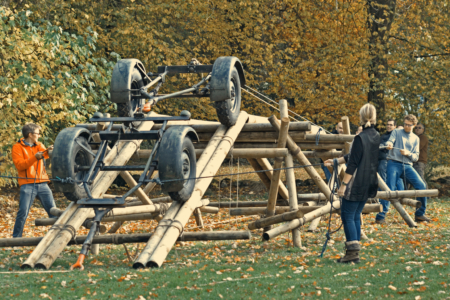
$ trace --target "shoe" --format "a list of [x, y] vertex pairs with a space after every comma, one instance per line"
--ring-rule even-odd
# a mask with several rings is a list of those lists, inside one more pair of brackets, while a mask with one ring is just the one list
[[345, 243], [345, 250], [346, 252], [344, 257], [337, 259], [337, 263], [358, 263], [360, 262], [359, 253], [360, 249], [361, 251], [361, 247], [359, 241], [351, 241]]
[[385, 224], [386, 223], [385, 219], [376, 219], [375, 222], [377, 224]]
[[431, 222], [431, 219], [430, 219], [424, 215], [420, 216], [415, 216], [415, 222]]

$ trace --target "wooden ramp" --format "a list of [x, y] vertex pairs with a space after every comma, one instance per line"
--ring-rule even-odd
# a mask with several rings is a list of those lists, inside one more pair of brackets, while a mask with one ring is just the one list
[[[21, 267], [24, 268], [34, 268], [49, 269], [59, 255], [67, 245], [71, 239], [75, 237], [77, 231], [90, 214], [93, 208], [82, 208], [78, 205], [72, 202], [51, 228]], [[121, 142], [116, 146], [111, 149], [104, 160], [106, 165], [124, 165], [128, 162], [139, 146], [142, 141], [136, 141]], [[108, 189], [114, 180], [119, 175], [120, 171], [100, 172], [93, 184], [92, 195], [95, 198], [100, 198]], [[153, 122], [143, 122], [137, 129], [143, 131], [150, 130], [154, 124]]]
[[173, 202], [171, 206], [159, 224], [143, 251], [133, 265], [134, 268], [155, 267], [160, 267], [177, 240], [179, 236], [183, 233], [183, 228], [195, 210], [201, 206], [201, 199], [216, 174], [248, 119], [247, 113], [241, 112], [236, 124], [228, 129], [223, 125], [219, 126], [206, 147], [197, 163], [197, 179], [193, 193], [190, 199], [184, 203]]

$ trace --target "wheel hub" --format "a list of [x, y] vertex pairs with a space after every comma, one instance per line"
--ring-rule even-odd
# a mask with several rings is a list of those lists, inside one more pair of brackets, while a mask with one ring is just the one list
[[183, 179], [187, 180], [183, 183], [186, 184], [188, 179], [190, 178], [190, 161], [188, 153], [185, 151], [183, 151], [181, 159], [182, 159], [182, 167]]
[[233, 113], [236, 109], [236, 89], [234, 81], [231, 81], [231, 88], [230, 86], [231, 92], [230, 90], [231, 97], [230, 101], [231, 107], [231, 111], [233, 111]]

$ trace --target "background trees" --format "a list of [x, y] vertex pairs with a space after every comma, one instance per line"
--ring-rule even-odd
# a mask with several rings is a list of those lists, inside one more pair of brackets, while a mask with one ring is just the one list
[[[55, 116], [72, 115], [82, 118], [92, 111], [97, 104], [101, 110], [113, 108], [107, 101], [109, 73], [118, 53], [122, 58], [131, 57], [140, 59], [149, 71], [156, 71], [157, 65], [186, 64], [194, 57], [203, 63], [211, 63], [220, 55], [236, 55], [244, 63], [249, 86], [253, 87], [275, 99], [287, 98], [297, 113], [329, 129], [343, 115], [348, 115], [355, 126], [358, 121], [358, 109], [369, 100], [378, 106], [380, 129], [384, 130], [383, 122], [387, 117], [402, 118], [406, 112], [416, 114], [427, 126], [427, 133], [435, 139], [429, 157], [443, 163], [447, 158], [449, 133], [446, 118], [448, 107], [448, 51], [449, 20], [448, 1], [413, 0], [321, 0], [317, 1], [269, 0], [256, 1], [180, 0], [171, 1], [153, 0], [34, 0], [3, 1], [4, 5], [17, 11], [32, 11], [27, 20], [44, 28], [52, 28], [67, 40], [71, 39], [87, 52], [71, 50], [75, 56], [81, 55], [79, 62], [92, 64], [100, 75], [79, 79], [97, 81], [86, 93], [82, 92], [59, 94], [56, 101], [62, 104], [60, 110], [36, 104]], [[176, 114], [183, 109], [189, 109], [195, 118], [214, 119], [216, 114], [206, 99], [160, 102], [155, 110], [163, 113]], [[251, 113], [269, 115], [272, 111], [270, 107], [244, 93], [244, 109]], [[198, 81], [193, 75], [179, 75], [170, 78], [163, 93]], [[14, 120], [14, 126], [20, 127], [27, 120], [41, 122], [25, 107], [19, 109], [24, 117]], [[44, 103], [50, 99], [45, 88], [32, 89], [40, 98], [36, 101]], [[23, 60], [32, 63], [40, 59], [42, 53], [33, 53], [37, 56], [21, 56]], [[74, 72], [85, 73], [75, 64], [65, 65]], [[6, 96], [0, 91], [1, 102], [7, 108]], [[18, 46], [7, 51], [26, 51]], [[11, 145], [3, 143], [3, 149], [7, 151]], [[81, 113], [79, 108], [85, 106], [87, 113]], [[43, 39], [48, 36], [42, 28], [41, 34]], [[74, 106], [63, 104], [71, 100]], [[45, 87], [51, 91], [53, 83]], [[80, 115], [70, 113], [76, 109]], [[48, 57], [49, 63], [56, 59]]]

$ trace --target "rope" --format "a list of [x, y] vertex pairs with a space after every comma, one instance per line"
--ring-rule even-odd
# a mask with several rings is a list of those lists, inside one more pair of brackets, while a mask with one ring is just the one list
[[320, 128], [319, 129], [317, 133], [316, 132], [315, 143], [317, 147], [319, 145], [320, 137], [320, 132], [324, 129]]
[[[246, 172], [234, 173], [215, 175], [206, 176], [192, 177], [185, 179], [173, 179], [160, 181], [159, 177], [153, 179], [149, 182], [155, 182], [161, 185], [168, 182], [184, 181], [189, 180], [205, 179], [210, 178], [229, 176], [240, 175], [245, 175], [249, 174], [266, 172], [273, 171], [280, 171], [284, 170], [302, 168], [320, 166], [323, 164], [320, 163], [316, 164], [302, 165], [290, 167], [284, 167], [267, 170], [248, 171]], [[57, 181], [63, 183], [85, 183], [81, 180], [75, 180], [69, 177], [64, 179], [57, 177], [55, 178], [37, 178], [35, 179], [40, 180]], [[19, 179], [31, 179], [26, 177], [10, 176], [0, 175], [0, 178]]]
[[[330, 190], [332, 191], [330, 195], [330, 214], [326, 236], [326, 239], [324, 244], [322, 248], [321, 254], [318, 256], [322, 258], [327, 246], [328, 242], [331, 238], [331, 235], [336, 232], [340, 230], [343, 225], [343, 222], [336, 230], [332, 231], [331, 228], [331, 224], [332, 212], [334, 208], [333, 206], [333, 202], [335, 194], [335, 189]], [[334, 171], [333, 169], [334, 185], [338, 191], [340, 187], [340, 180], [338, 174], [338, 169], [339, 165], [338, 160], [339, 159], [333, 159], [333, 165]], [[342, 206], [342, 200], [339, 196], [339, 200]], [[332, 181], [331, 179], [330, 182]]]
[[[262, 96], [270, 101], [275, 104], [278, 105], [278, 103], [265, 95], [254, 89], [246, 85], [245, 86], [245, 87]], [[320, 127], [320, 126], [316, 124], [302, 116], [288, 109], [289, 113], [290, 112], [296, 116], [306, 121], [311, 123], [313, 125]], [[279, 109], [271, 105], [265, 101], [261, 99], [255, 95], [249, 92], [242, 88], [241, 89], [248, 93], [252, 95], [261, 101], [265, 103], [279, 111]], [[324, 130], [326, 132], [330, 134], [332, 134], [328, 131]], [[295, 120], [297, 120], [296, 119], [290, 116], [288, 117], [290, 117]]]

